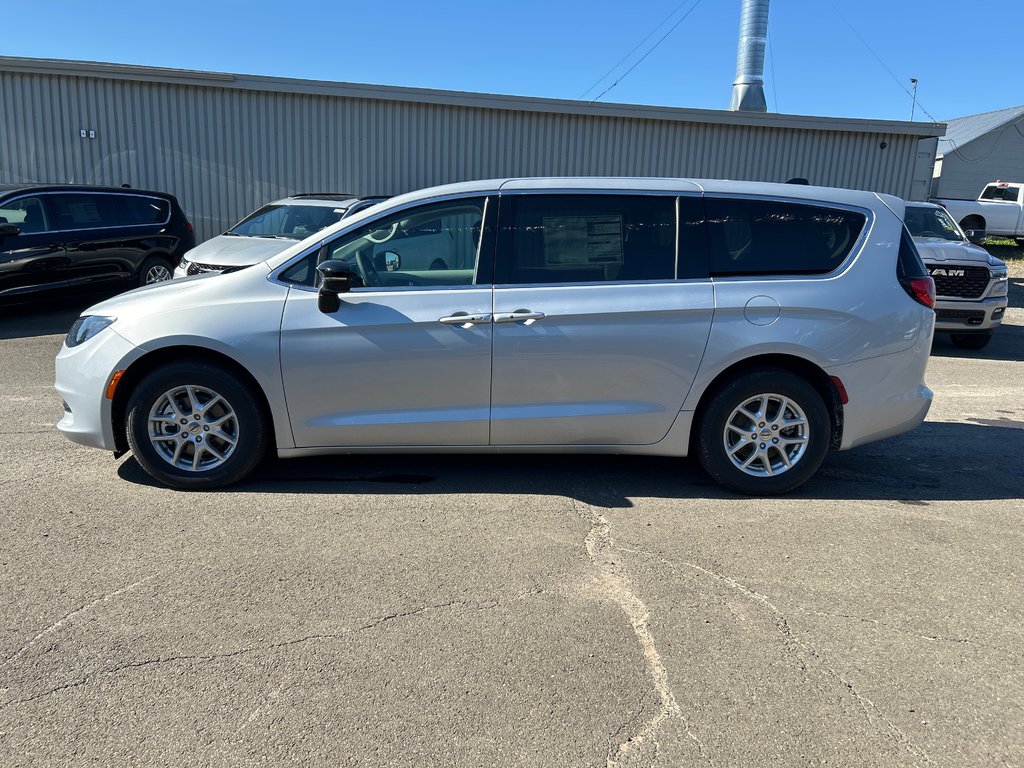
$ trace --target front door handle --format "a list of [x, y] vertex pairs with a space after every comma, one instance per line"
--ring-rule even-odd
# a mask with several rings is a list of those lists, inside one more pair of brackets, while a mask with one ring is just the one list
[[537, 312], [526, 309], [520, 309], [513, 312], [496, 314], [494, 317], [494, 323], [507, 323], [525, 321], [525, 325], [530, 325], [535, 321], [545, 318], [544, 312]]
[[476, 324], [485, 324], [491, 322], [491, 314], [471, 314], [461, 311], [452, 314], [452, 315], [439, 318], [440, 323], [448, 325], [457, 325], [463, 328], [468, 328]]

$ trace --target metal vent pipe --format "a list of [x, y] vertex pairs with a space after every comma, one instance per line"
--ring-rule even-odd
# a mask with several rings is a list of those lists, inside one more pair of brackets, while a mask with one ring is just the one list
[[746, 111], [767, 112], [767, 107], [764, 91], [764, 82], [763, 75], [769, 12], [769, 0], [742, 0], [736, 75], [729, 109], [735, 111]]

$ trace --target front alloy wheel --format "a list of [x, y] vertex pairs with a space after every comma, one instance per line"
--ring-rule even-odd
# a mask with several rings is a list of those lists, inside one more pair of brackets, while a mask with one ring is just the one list
[[205, 387], [186, 385], [169, 390], [159, 397], [151, 409], [148, 420], [150, 442], [158, 455], [173, 467], [190, 472], [203, 472], [220, 467], [229, 460], [239, 442], [239, 421], [231, 405], [218, 393]]
[[230, 371], [214, 363], [197, 361], [172, 363], [155, 369], [143, 378], [131, 393], [127, 408], [126, 430], [129, 444], [136, 459], [148, 474], [169, 486], [182, 489], [213, 488], [230, 484], [248, 475], [266, 453], [268, 430], [256, 393], [249, 384]]

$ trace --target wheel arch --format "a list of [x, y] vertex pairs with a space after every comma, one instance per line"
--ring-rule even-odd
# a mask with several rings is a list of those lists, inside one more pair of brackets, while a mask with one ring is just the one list
[[983, 229], [987, 229], [987, 222], [983, 214], [972, 213], [963, 217], [959, 224], [963, 229], [975, 227], [966, 226], [968, 222], [975, 221], [979, 222], [981, 226], [977, 228]]
[[810, 383], [821, 396], [830, 415], [831, 427], [831, 447], [837, 448], [841, 445], [843, 430], [843, 415], [842, 400], [835, 384], [826, 372], [814, 362], [798, 356], [784, 353], [766, 353], [743, 359], [732, 364], [725, 368], [710, 381], [701, 393], [695, 408], [695, 428], [690, 431], [690, 455], [694, 455], [695, 443], [700, 431], [698, 425], [710, 399], [727, 382], [752, 372], [770, 369], [782, 369], [800, 376]]
[[162, 365], [183, 360], [202, 361], [215, 364], [225, 368], [248, 386], [256, 396], [257, 405], [273, 437], [272, 449], [276, 449], [277, 437], [273, 416], [266, 393], [256, 378], [243, 366], [227, 354], [205, 347], [189, 345], [175, 345], [157, 349], [149, 352], [132, 362], [119, 379], [111, 405], [111, 424], [117, 453], [123, 453], [129, 450], [126, 425], [127, 405], [132, 393], [143, 378], [149, 373]]

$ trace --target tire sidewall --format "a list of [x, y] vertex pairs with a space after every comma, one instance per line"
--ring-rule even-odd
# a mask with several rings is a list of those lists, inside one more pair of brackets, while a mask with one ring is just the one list
[[[728, 384], [714, 396], [703, 411], [698, 423], [698, 459], [706, 471], [718, 482], [730, 490], [749, 495], [762, 496], [786, 493], [803, 484], [816, 472], [827, 454], [831, 441], [832, 426], [830, 414], [821, 395], [807, 380], [786, 370], [767, 369], [742, 375]], [[755, 396], [769, 393], [779, 394], [792, 400], [802, 409], [808, 420], [808, 442], [803, 455], [793, 468], [775, 476], [759, 477], [748, 475], [734, 465], [726, 452], [723, 439], [726, 423], [736, 407]]]
[[[265, 421], [251, 390], [231, 373], [217, 366], [206, 363], [175, 363], [156, 369], [142, 379], [131, 394], [127, 407], [126, 430], [129, 444], [136, 459], [148, 474], [167, 485], [181, 489], [216, 488], [236, 482], [249, 473], [265, 455], [267, 443]], [[207, 388], [223, 397], [233, 410], [238, 421], [239, 442], [227, 460], [220, 466], [204, 472], [191, 472], [174, 467], [159, 455], [149, 439], [148, 418], [154, 403], [167, 391], [184, 385], [194, 385]]]

